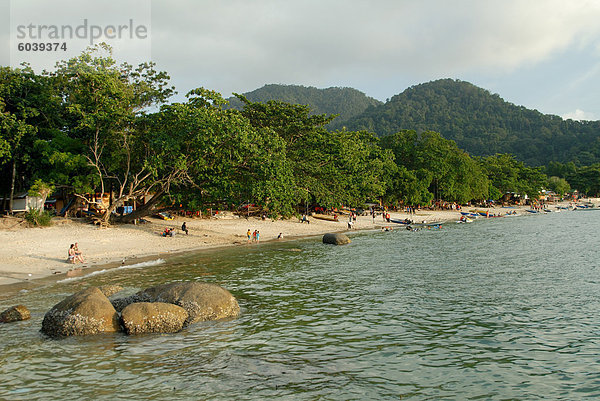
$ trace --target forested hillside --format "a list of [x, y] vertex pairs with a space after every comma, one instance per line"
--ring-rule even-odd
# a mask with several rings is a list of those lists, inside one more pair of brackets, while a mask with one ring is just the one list
[[[253, 102], [259, 102], [263, 103], [272, 100], [276, 100], [294, 104], [309, 105], [313, 114], [336, 114], [339, 116], [328, 126], [331, 128], [336, 128], [349, 119], [362, 113], [370, 106], [377, 106], [383, 103], [364, 94], [364, 93], [352, 88], [344, 88], [334, 87], [322, 89], [297, 85], [286, 85], [270, 84], [250, 92], [244, 93], [245, 98]], [[230, 107], [240, 110], [243, 108], [242, 102], [234, 96], [228, 99], [230, 103]]]
[[369, 108], [361, 115], [349, 120], [345, 124], [349, 130], [367, 129], [383, 136], [395, 133], [402, 129], [413, 129], [419, 131], [433, 130], [442, 134], [445, 138], [455, 140], [459, 147], [473, 155], [484, 156], [499, 153], [512, 153], [520, 160], [532, 165], [541, 165], [553, 161], [573, 161], [577, 164], [589, 164], [600, 161], [600, 121], [582, 122], [563, 119], [557, 116], [549, 115], [504, 101], [501, 97], [467, 82], [449, 79], [445, 79], [410, 87], [381, 106]]

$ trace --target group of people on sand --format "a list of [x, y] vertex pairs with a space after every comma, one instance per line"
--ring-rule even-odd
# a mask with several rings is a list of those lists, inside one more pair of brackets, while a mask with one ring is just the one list
[[[162, 233], [161, 232], [161, 236], [166, 237], [168, 236], [173, 237], [175, 234], [175, 228], [172, 228], [166, 227]], [[187, 227], [186, 222], [183, 222], [181, 229], [182, 232], [185, 232], [186, 235], [189, 235], [189, 230]]]
[[253, 233], [249, 228], [247, 232], [247, 237], [248, 243], [253, 242], [257, 242], [257, 244], [260, 240], [260, 233], [258, 230], [254, 230]]
[[70, 247], [68, 251], [68, 262], [71, 263], [85, 263], [82, 253], [78, 248], [78, 244], [77, 242], [75, 243], [70, 245]]

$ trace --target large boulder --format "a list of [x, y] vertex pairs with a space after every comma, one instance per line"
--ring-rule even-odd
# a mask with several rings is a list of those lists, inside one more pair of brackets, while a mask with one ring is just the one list
[[350, 243], [351, 241], [345, 234], [335, 233], [328, 233], [323, 236], [322, 242], [326, 244], [342, 245]]
[[42, 332], [47, 335], [54, 337], [97, 334], [102, 333], [109, 333], [116, 332], [120, 330], [118, 314], [108, 299], [100, 289], [96, 287], [91, 287], [70, 296], [57, 304], [45, 314], [42, 324]]
[[152, 303], [143, 302], [141, 303], [133, 303], [124, 308], [121, 314], [121, 320], [126, 333], [129, 334], [156, 333], [174, 333], [181, 330], [188, 316], [186, 310], [179, 306], [173, 304], [160, 302]]
[[0, 323], [7, 323], [26, 320], [30, 319], [31, 315], [27, 307], [23, 305], [17, 305], [7, 309], [0, 314]]
[[240, 309], [237, 301], [229, 291], [215, 284], [192, 282], [176, 282], [155, 286], [139, 292], [129, 297], [113, 300], [113, 304], [117, 310], [122, 310], [128, 305], [135, 302], [162, 302], [174, 304], [182, 307], [188, 312], [188, 318], [186, 319], [185, 326], [200, 321], [214, 320], [231, 317], [235, 317], [239, 315]]

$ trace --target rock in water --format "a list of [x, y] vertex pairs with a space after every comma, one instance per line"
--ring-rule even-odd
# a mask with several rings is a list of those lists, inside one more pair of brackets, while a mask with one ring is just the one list
[[239, 315], [240, 309], [237, 301], [229, 291], [215, 284], [192, 282], [176, 282], [155, 286], [139, 292], [129, 297], [113, 300], [113, 304], [117, 310], [122, 310], [128, 305], [135, 302], [162, 302], [174, 304], [182, 307], [188, 312], [188, 318], [186, 319], [185, 326], [200, 321], [214, 320], [231, 317], [235, 317]]
[[70, 296], [57, 304], [50, 310], [46, 314], [42, 323], [42, 332], [49, 336], [55, 337], [96, 334], [116, 332], [120, 330], [118, 314], [108, 299], [98, 287], [91, 287]]
[[345, 234], [335, 233], [328, 233], [323, 236], [322, 242], [323, 240], [323, 243], [328, 244], [341, 245], [350, 243], [351, 241]]
[[23, 305], [17, 305], [7, 309], [0, 314], [0, 323], [7, 323], [26, 320], [30, 319], [31, 315], [29, 309]]
[[174, 333], [180, 331], [183, 327], [184, 323], [188, 317], [186, 310], [179, 306], [167, 303], [155, 302], [157, 303], [149, 303], [143, 302], [141, 303], [133, 303], [124, 308], [121, 315], [121, 320], [126, 333], [129, 334], [158, 333]]

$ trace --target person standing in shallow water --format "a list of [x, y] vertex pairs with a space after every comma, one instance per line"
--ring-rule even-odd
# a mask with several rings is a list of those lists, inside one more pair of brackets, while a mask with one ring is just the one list
[[248, 229], [247, 234], [247, 240], [249, 244], [251, 241], [252, 233], [250, 229]]

